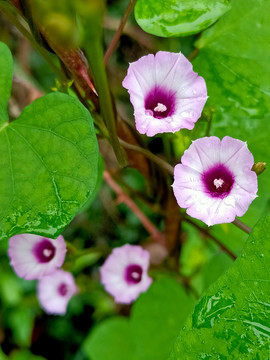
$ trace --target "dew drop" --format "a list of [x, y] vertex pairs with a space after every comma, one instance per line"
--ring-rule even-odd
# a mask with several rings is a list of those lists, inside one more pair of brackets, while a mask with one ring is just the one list
[[265, 256], [264, 255], [262, 252], [260, 255], [261, 258]]
[[194, 95], [198, 93], [197, 92], [194, 88], [193, 93]]

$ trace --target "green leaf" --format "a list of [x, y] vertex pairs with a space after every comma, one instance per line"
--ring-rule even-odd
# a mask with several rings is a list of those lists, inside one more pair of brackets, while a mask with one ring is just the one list
[[241, 257], [236, 260], [234, 264], [214, 285], [209, 288], [196, 306], [194, 311], [181, 331], [169, 360], [224, 359], [267, 359], [269, 355], [270, 337], [270, 306], [269, 302], [270, 284], [270, 273], [269, 269], [270, 253], [270, 217], [265, 217], [258, 223], [249, 237]]
[[[209, 97], [206, 105], [215, 107], [210, 134], [221, 138], [226, 135], [246, 141], [250, 150], [253, 154], [256, 161], [270, 162], [269, 132], [270, 128], [270, 49], [269, 45], [270, 31], [269, 23], [270, 1], [258, 0], [255, 7], [253, 0], [231, 0], [232, 9], [219, 20], [215, 25], [205, 32], [197, 44], [201, 52], [194, 62], [195, 71], [205, 78]], [[269, 198], [270, 178], [266, 171], [258, 177], [259, 187], [258, 198], [253, 202], [243, 220], [251, 227], [255, 224], [259, 217], [269, 211]], [[246, 235], [231, 224], [214, 227], [216, 236], [223, 240], [232, 250], [239, 252], [243, 245]]]
[[169, 278], [161, 278], [152, 285], [148, 292], [142, 294], [134, 305], [131, 316], [131, 324], [133, 340], [135, 347], [134, 356], [136, 360], [163, 360], [167, 358], [180, 328], [184, 323], [188, 315], [192, 311], [194, 304], [193, 299], [188, 296], [183, 288], [176, 280]]
[[160, 278], [154, 282], [147, 292], [141, 295], [134, 305], [132, 309], [130, 321], [124, 318], [115, 318], [107, 320], [98, 325], [86, 340], [84, 348], [90, 360], [133, 360], [162, 360], [166, 359], [178, 333], [179, 329], [184, 323], [187, 316], [193, 307], [194, 303], [193, 299], [188, 296], [180, 284], [175, 280], [171, 278]]
[[[10, 237], [19, 233], [33, 233], [53, 237], [61, 233], [78, 211], [86, 202], [96, 186], [99, 152], [91, 116], [78, 100], [67, 95], [59, 93], [53, 93], [38, 99], [25, 109], [17, 120], [10, 123], [6, 122], [0, 129], [0, 162], [1, 166], [0, 181], [0, 238]], [[0, 73], [0, 83], [9, 88], [10, 84], [2, 79], [4, 74]], [[0, 53], [0, 59], [4, 57], [6, 53]]]
[[[22, 350], [17, 352], [18, 351], [13, 352], [10, 358], [10, 360], [46, 360], [42, 357], [34, 355], [30, 352], [27, 350]], [[1, 360], [1, 357], [0, 359]]]
[[132, 360], [133, 353], [131, 340], [130, 329], [130, 325], [128, 319], [121, 317], [116, 317], [103, 322], [95, 329], [88, 339], [86, 339], [84, 346], [84, 350], [89, 359], [98, 360], [128, 360], [126, 359]]
[[151, 34], [162, 37], [181, 36], [185, 36], [197, 33], [207, 28], [217, 20], [230, 9], [230, 4], [228, 0], [184, 0], [180, 1], [176, 0], [146, 0], [138, 0], [135, 9], [135, 17], [140, 27], [145, 31]]
[[3, 125], [8, 119], [7, 107], [9, 98], [11, 93], [12, 76], [13, 70], [13, 62], [11, 53], [9, 49], [5, 44], [0, 42], [0, 132]]
[[35, 319], [35, 315], [31, 308], [21, 307], [17, 307], [12, 310], [7, 316], [6, 320], [10, 328], [12, 329], [13, 339], [17, 345], [23, 347], [31, 345], [31, 341], [34, 324]]

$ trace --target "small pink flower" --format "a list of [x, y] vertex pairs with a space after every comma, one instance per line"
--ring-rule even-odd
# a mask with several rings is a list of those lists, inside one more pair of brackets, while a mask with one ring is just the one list
[[184, 55], [180, 53], [174, 53], [159, 51], [156, 55], [150, 54], [141, 58], [137, 61], [130, 64], [127, 75], [123, 82], [123, 86], [128, 90], [134, 109], [136, 127], [139, 132], [148, 136], [153, 136], [159, 133], [172, 132], [176, 132], [183, 128], [194, 129], [194, 123], [200, 118], [202, 110], [207, 99], [207, 91], [205, 82], [203, 78], [193, 71], [192, 65]]
[[150, 257], [148, 252], [139, 246], [129, 245], [125, 245], [114, 249], [103, 265], [100, 270], [101, 274], [101, 282], [105, 287], [106, 291], [112, 295], [117, 303], [129, 304], [135, 300], [139, 295], [141, 293], [146, 291], [152, 282], [152, 280], [147, 273], [148, 270]]
[[53, 314], [64, 315], [66, 312], [68, 304], [72, 296], [77, 293], [77, 289], [74, 278], [72, 274], [59, 269], [52, 273], [41, 278], [38, 283], [37, 290], [37, 295], [41, 306], [47, 314]]
[[8, 254], [10, 259], [10, 263], [17, 275], [28, 280], [38, 279], [45, 275], [49, 274], [55, 271], [56, 268], [61, 267], [64, 261], [66, 252], [66, 245], [63, 236], [60, 235], [57, 239], [51, 239], [36, 235], [30, 234], [23, 234], [19, 235], [16, 235], [9, 239], [9, 243]]
[[201, 220], [210, 226], [216, 224], [233, 222], [235, 217], [244, 215], [252, 201], [257, 197], [257, 175], [251, 169], [254, 163], [254, 159], [245, 142], [226, 136], [222, 140], [213, 136], [195, 140], [185, 152], [181, 160], [181, 164], [176, 165], [174, 171], [174, 179], [173, 188], [175, 196], [180, 207], [187, 208], [187, 213], [191, 216]]

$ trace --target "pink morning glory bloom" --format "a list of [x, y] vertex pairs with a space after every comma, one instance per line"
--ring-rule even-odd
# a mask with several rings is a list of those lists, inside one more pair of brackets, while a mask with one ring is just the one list
[[38, 281], [37, 290], [37, 295], [41, 306], [47, 314], [63, 315], [66, 313], [67, 307], [71, 297], [77, 293], [77, 289], [73, 275], [70, 273], [59, 269], [51, 274], [43, 277]]
[[194, 72], [192, 65], [189, 61], [183, 54], [160, 51], [156, 55], [150, 54], [141, 58], [137, 61], [130, 64], [127, 75], [123, 81], [123, 86], [129, 91], [131, 103], [133, 104], [136, 127], [139, 132], [148, 136], [153, 136], [159, 133], [172, 132], [176, 132], [183, 128], [194, 129], [194, 123], [200, 118], [202, 110], [207, 99], [207, 91], [204, 79]]
[[141, 247], [127, 244], [121, 247], [113, 249], [112, 253], [106, 260], [100, 270], [102, 283], [105, 287], [106, 291], [112, 295], [117, 303], [129, 304], [135, 300], [139, 295], [141, 293], [146, 291], [152, 282], [152, 280], [147, 274], [150, 258], [149, 253]]
[[254, 159], [245, 142], [227, 136], [222, 139], [212, 136], [195, 140], [185, 152], [181, 160], [181, 164], [176, 165], [174, 171], [174, 177], [173, 190], [178, 203], [181, 208], [187, 208], [187, 214], [204, 222], [209, 226], [214, 224], [227, 223], [234, 221], [235, 217], [244, 215], [252, 201], [257, 197], [258, 184], [257, 183], [257, 175], [251, 169], [254, 163]]
[[30, 234], [21, 234], [13, 236], [9, 240], [8, 255], [10, 259], [10, 263], [14, 270], [18, 276], [27, 280], [39, 279], [43, 276], [51, 273], [55, 271], [55, 269], [61, 267], [64, 261], [66, 252], [66, 245], [63, 236], [60, 235], [57, 239], [51, 239], [36, 235]]

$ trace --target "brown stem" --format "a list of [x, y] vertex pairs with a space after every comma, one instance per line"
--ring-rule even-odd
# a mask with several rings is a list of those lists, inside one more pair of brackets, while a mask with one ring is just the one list
[[199, 53], [199, 49], [197, 48], [195, 48], [190, 54], [188, 57], [188, 60], [191, 61], [195, 59]]
[[[132, 25], [129, 23], [127, 23], [123, 30], [122, 34], [125, 34], [136, 41], [138, 43], [152, 53], [154, 53], [158, 51], [159, 47], [152, 35], [146, 33], [138, 26]], [[120, 21], [119, 19], [108, 16], [104, 16], [104, 28], [108, 29], [112, 31], [117, 31], [118, 27], [119, 27]]]
[[174, 170], [173, 166], [172, 166], [164, 160], [155, 155], [150, 151], [148, 150], [135, 145], [130, 144], [121, 139], [119, 139], [120, 144], [125, 148], [128, 149], [136, 151], [144, 155], [150, 160], [162, 167], [172, 175], [174, 174]]
[[232, 223], [239, 228], [248, 234], [250, 234], [252, 230], [252, 229], [238, 219], [236, 217], [235, 219]]
[[113, 52], [117, 45], [119, 40], [127, 21], [129, 16], [135, 5], [136, 1], [137, 0], [130, 0], [123, 17], [117, 30], [105, 54], [104, 58], [104, 62], [105, 66], [106, 66]]
[[113, 179], [108, 171], [104, 171], [103, 175], [104, 179], [117, 195], [117, 199], [119, 203], [125, 203], [133, 212], [140, 220], [142, 224], [149, 233], [153, 239], [157, 241], [159, 243], [164, 246], [165, 244], [165, 240], [163, 234], [157, 230], [153, 223], [145, 216], [139, 208], [134, 202], [122, 189]]
[[186, 217], [185, 216], [184, 220], [199, 230], [199, 231], [203, 233], [217, 244], [222, 251], [226, 253], [234, 260], [236, 260], [237, 257], [223, 244], [205, 228], [200, 227], [199, 225], [190, 219]]

